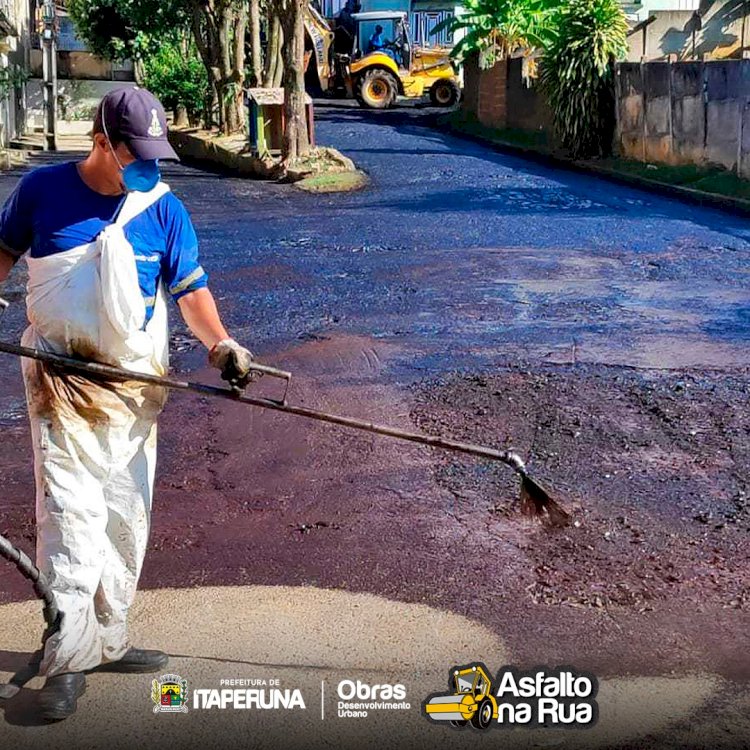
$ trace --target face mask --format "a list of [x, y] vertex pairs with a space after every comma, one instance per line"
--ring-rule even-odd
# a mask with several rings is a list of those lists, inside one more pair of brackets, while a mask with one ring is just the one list
[[148, 192], [156, 186], [160, 179], [160, 172], [157, 159], [152, 160], [137, 160], [122, 168], [122, 179], [126, 190], [131, 191]]

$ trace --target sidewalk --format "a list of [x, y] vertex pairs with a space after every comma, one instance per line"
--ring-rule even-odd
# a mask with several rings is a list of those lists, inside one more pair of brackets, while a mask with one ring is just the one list
[[57, 136], [57, 151], [44, 151], [45, 142], [44, 137], [41, 133], [32, 133], [10, 141], [12, 147], [0, 150], [0, 170], [11, 170], [25, 167], [30, 161], [37, 162], [37, 164], [71, 160], [74, 154], [82, 155], [88, 153], [91, 147], [91, 140], [88, 136], [74, 135]]

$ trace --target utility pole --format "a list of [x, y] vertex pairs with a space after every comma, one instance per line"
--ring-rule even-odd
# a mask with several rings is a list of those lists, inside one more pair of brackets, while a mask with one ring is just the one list
[[57, 56], [55, 32], [56, 20], [56, 9], [54, 0], [44, 0], [42, 17], [43, 21], [42, 41], [43, 59], [43, 98], [45, 117], [44, 150], [57, 151], [56, 136], [57, 75]]

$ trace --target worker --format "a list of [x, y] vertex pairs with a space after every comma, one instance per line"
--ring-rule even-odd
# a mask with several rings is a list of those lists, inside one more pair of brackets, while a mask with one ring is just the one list
[[370, 36], [368, 44], [368, 53], [376, 51], [384, 50], [390, 42], [384, 38], [384, 30], [381, 24], [376, 25], [374, 33]]
[[347, 0], [344, 6], [337, 16], [337, 22], [334, 31], [334, 45], [336, 53], [352, 55], [355, 49], [356, 31], [357, 26], [353, 14], [361, 12], [361, 3], [357, 0]]
[[[93, 129], [93, 144], [86, 159], [37, 168], [23, 176], [0, 213], [0, 282], [6, 279], [14, 263], [25, 254], [28, 267], [27, 313], [30, 324], [21, 339], [25, 346], [159, 376], [167, 373], [166, 294], [175, 300], [188, 327], [208, 350], [208, 359], [234, 387], [243, 388], [251, 378], [252, 353], [227, 335], [199, 259], [196, 234], [184, 205], [160, 178], [159, 161], [178, 159], [168, 140], [164, 108], [150, 92], [135, 85], [111, 90], [99, 103]], [[41, 717], [52, 722], [72, 715], [85, 688], [85, 673], [92, 671], [159, 672], [168, 664], [165, 652], [131, 647], [126, 623], [141, 570], [150, 526], [156, 452], [156, 419], [165, 402], [165, 389], [132, 381], [107, 383], [26, 358], [22, 363], [32, 435], [36, 484], [37, 564], [47, 578], [62, 616], [59, 629], [47, 638], [39, 672], [47, 678], [38, 698]]]
[[377, 24], [375, 30], [371, 36], [368, 43], [368, 53], [378, 51], [383, 53], [392, 58], [394, 62], [398, 62], [396, 51], [397, 46], [395, 42], [390, 41], [384, 37], [384, 30], [382, 25]]

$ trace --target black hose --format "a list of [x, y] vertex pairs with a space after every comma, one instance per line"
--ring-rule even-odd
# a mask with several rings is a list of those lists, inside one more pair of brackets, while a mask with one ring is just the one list
[[44, 617], [49, 629], [59, 626], [59, 612], [52, 593], [45, 577], [24, 552], [17, 548], [6, 538], [0, 535], [0, 555], [10, 562], [14, 563], [23, 576], [31, 582], [35, 593], [44, 603]]
[[26, 683], [37, 675], [44, 653], [44, 645], [49, 637], [59, 629], [62, 617], [59, 611], [46, 578], [26, 554], [15, 546], [6, 538], [0, 535], [0, 557], [4, 558], [15, 565], [21, 574], [32, 583], [33, 589], [38, 598], [44, 602], [43, 614], [47, 626], [42, 637], [42, 647], [32, 654], [27, 666], [20, 669], [11, 679], [7, 685], [0, 685], [0, 699], [7, 699], [13, 697]]

